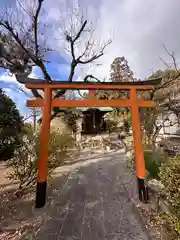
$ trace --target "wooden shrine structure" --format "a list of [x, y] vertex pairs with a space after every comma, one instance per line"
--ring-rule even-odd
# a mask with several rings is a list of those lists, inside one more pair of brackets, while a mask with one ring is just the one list
[[[47, 83], [43, 80], [34, 80], [29, 79], [28, 83], [24, 86], [29, 89], [38, 89], [44, 91], [44, 99], [36, 99], [27, 101], [27, 107], [43, 107], [42, 125], [40, 141], [37, 181], [36, 200], [35, 207], [40, 208], [44, 206], [46, 202], [46, 194], [48, 171], [48, 142], [50, 126], [51, 116], [51, 111], [53, 107], [127, 107], [131, 109], [132, 115], [132, 125], [133, 131], [134, 147], [136, 158], [136, 173], [139, 193], [139, 197], [140, 201], [144, 201], [146, 203], [148, 200], [148, 191], [144, 181], [146, 176], [146, 170], [141, 135], [140, 116], [139, 112], [139, 108], [151, 108], [156, 106], [155, 102], [150, 100], [144, 100], [137, 97], [137, 92], [140, 91], [152, 90], [155, 86], [161, 82], [161, 79], [149, 80], [150, 81], [125, 82], [117, 83], [109, 82], [97, 83], [75, 82], [66, 82], [52, 81], [51, 83]], [[52, 91], [59, 89], [69, 89], [90, 90], [90, 96], [88, 99], [76, 100], [52, 99]], [[95, 98], [94, 91], [97, 90], [121, 90], [129, 92], [129, 97], [125, 99], [119, 100], [99, 100]]]

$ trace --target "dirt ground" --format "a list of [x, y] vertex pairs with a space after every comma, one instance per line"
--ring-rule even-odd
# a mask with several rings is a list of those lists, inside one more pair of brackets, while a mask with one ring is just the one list
[[[38, 217], [34, 214], [34, 210], [35, 188], [27, 192], [26, 195], [18, 199], [15, 195], [16, 189], [17, 191], [18, 182], [14, 182], [10, 181], [7, 177], [10, 171], [4, 163], [0, 163], [0, 220], [0, 240], [19, 240], [25, 231], [29, 230], [27, 229], [38, 228], [42, 223], [42, 218], [38, 216]], [[60, 173], [58, 179], [58, 186], [61, 186], [64, 182], [68, 173]], [[51, 185], [49, 186], [49, 190], [56, 188], [56, 181], [51, 179]]]

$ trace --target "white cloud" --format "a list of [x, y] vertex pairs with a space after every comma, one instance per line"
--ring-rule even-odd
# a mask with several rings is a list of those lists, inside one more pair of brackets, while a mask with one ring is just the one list
[[[147, 76], [157, 69], [164, 67], [159, 58], [160, 56], [167, 61], [171, 61], [163, 49], [162, 44], [165, 44], [170, 51], [174, 51], [179, 61], [180, 57], [180, 50], [179, 46], [180, 38], [179, 20], [180, 4], [180, 0], [161, 0], [157, 1], [153, 0], [100, 0], [52, 0], [47, 0], [43, 2], [44, 8], [41, 15], [41, 23], [45, 24], [49, 23], [51, 27], [47, 30], [45, 43], [51, 45], [52, 48], [57, 50], [69, 62], [71, 58], [64, 48], [64, 42], [61, 34], [64, 25], [67, 25], [71, 15], [71, 9], [78, 1], [83, 7], [87, 6], [88, 18], [96, 23], [97, 27], [94, 38], [102, 41], [107, 40], [112, 32], [113, 40], [112, 44], [106, 49], [105, 54], [99, 61], [102, 65], [97, 67], [96, 65], [78, 67], [75, 77], [82, 76], [87, 72], [102, 78], [109, 75], [110, 65], [115, 57], [124, 55], [128, 60], [131, 67], [137, 77], [143, 78]], [[78, 46], [77, 51], [81, 52], [84, 41], [86, 38], [84, 34], [81, 39], [81, 43]], [[21, 0], [22, 4], [32, 5], [32, 0]], [[65, 2], [72, 3], [65, 6]], [[75, 28], [77, 28], [79, 24], [75, 24]], [[22, 12], [20, 17], [24, 16]], [[27, 19], [27, 26], [29, 23]]]
[[[6, 84], [10, 86], [10, 88], [4, 88], [8, 93], [8, 89], [9, 89], [9, 93], [11, 91], [10, 89], [12, 89], [17, 92], [22, 92], [20, 93], [24, 94], [26, 93], [29, 96], [31, 96], [32, 95], [30, 90], [26, 88], [25, 88], [24, 84], [19, 83], [16, 79], [15, 75], [14, 74], [10, 74], [8, 70], [4, 71], [0, 76], [0, 82], [4, 82], [4, 84]], [[31, 74], [28, 76], [34, 79], [40, 78], [41, 76], [39, 67], [33, 67]], [[25, 93], [23, 93], [20, 89], [21, 89], [25, 92]]]
[[34, 66], [32, 69], [32, 71], [28, 77], [35, 79], [40, 78], [42, 77], [42, 73], [40, 68], [38, 66]]
[[[3, 84], [3, 89], [6, 94], [15, 102], [16, 102], [17, 107], [20, 111], [20, 112], [23, 116], [27, 116], [29, 113], [29, 111], [27, 107], [26, 106], [26, 101], [32, 94], [30, 90], [26, 88], [25, 87], [24, 85], [19, 83], [16, 79], [15, 75], [10, 75], [8, 71], [3, 71], [5, 72], [0, 75], [0, 87], [2, 82]], [[29, 76], [32, 78], [37, 78], [40, 76], [36, 74], [39, 73], [39, 68], [37, 67], [33, 67], [32, 73]]]
[[16, 79], [14, 75], [10, 75], [8, 71], [5, 71], [4, 73], [0, 75], [0, 81], [3, 81], [7, 83], [15, 83], [16, 81]]
[[[0, 81], [3, 81], [9, 83], [17, 83], [18, 85], [22, 85], [21, 84], [17, 82], [15, 75], [8, 72], [10, 71], [6, 70], [0, 75]], [[32, 71], [30, 75], [29, 76], [29, 77], [34, 78], [38, 78], [39, 76], [37, 75], [40, 75], [36, 73], [41, 70], [39, 70], [40, 68], [36, 66], [32, 68]]]
[[[110, 65], [115, 57], [124, 55], [128, 60], [131, 67], [137, 77], [144, 78], [159, 68], [164, 67], [159, 57], [163, 57], [166, 61], [170, 61], [163, 48], [162, 44], [166, 45], [170, 51], [174, 51], [177, 55], [177, 59], [180, 54], [179, 46], [180, 38], [179, 22], [180, 1], [178, 0], [170, 1], [172, 0], [161, 0], [157, 1], [149, 0], [120, 0], [108, 0], [96, 1], [86, 0], [82, 2], [85, 6], [85, 1], [89, 8], [89, 14], [91, 19], [95, 18], [98, 14], [97, 30], [96, 32], [101, 40], [105, 40], [109, 38], [109, 33], [113, 30], [113, 43], [106, 49], [106, 53], [100, 60], [103, 66], [98, 67], [93, 65], [89, 68], [85, 67], [85, 72], [90, 72], [99, 76], [103, 77], [109, 74]], [[51, 24], [55, 23], [55, 28], [51, 35], [51, 41], [53, 37], [57, 40], [53, 42], [53, 47], [56, 47], [60, 52], [65, 57], [69, 60], [69, 56], [64, 52], [62, 39], [60, 39], [60, 27], [58, 23], [63, 10], [64, 22], [67, 23], [69, 14], [62, 7], [62, 1], [53, 1], [47, 0], [45, 7], [48, 10], [47, 21], [51, 21]], [[61, 8], [61, 12], [57, 11]]]
[[7, 92], [11, 92], [12, 90], [8, 88], [3, 88], [3, 90]]

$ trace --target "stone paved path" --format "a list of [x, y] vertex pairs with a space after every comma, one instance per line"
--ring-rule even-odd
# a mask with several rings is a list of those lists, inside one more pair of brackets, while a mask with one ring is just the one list
[[136, 190], [133, 181], [134, 177], [126, 168], [124, 156], [119, 153], [109, 153], [101, 156], [101, 158], [94, 159], [81, 166], [74, 170], [72, 170], [67, 181], [64, 185], [61, 191], [53, 200], [53, 206], [51, 209], [49, 214], [50, 218], [42, 229], [38, 232], [37, 240], [106, 240], [145, 240], [149, 239], [145, 229], [134, 206], [129, 197]]

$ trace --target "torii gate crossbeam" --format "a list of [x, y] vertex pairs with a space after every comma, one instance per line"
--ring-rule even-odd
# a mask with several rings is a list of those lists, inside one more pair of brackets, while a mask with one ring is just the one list
[[[48, 170], [48, 142], [50, 126], [51, 117], [51, 113], [52, 107], [84, 107], [82, 106], [91, 107], [102, 107], [106, 106], [113, 107], [130, 107], [132, 114], [132, 125], [133, 131], [134, 147], [136, 159], [136, 173], [138, 186], [139, 196], [140, 201], [144, 201], [146, 203], [148, 200], [148, 191], [146, 186], [144, 182], [146, 175], [146, 169], [145, 165], [141, 133], [140, 119], [139, 112], [139, 108], [144, 107], [149, 107], [147, 108], [155, 107], [155, 101], [147, 101], [137, 98], [137, 91], [139, 90], [144, 91], [153, 89], [155, 84], [156, 85], [160, 83], [161, 79], [156, 79], [156, 80], [133, 82], [129, 83], [95, 83], [73, 82], [72, 83], [53, 81], [52, 83], [46, 84], [45, 81], [38, 80], [36, 81], [32, 80], [25, 86], [29, 89], [39, 89], [44, 90], [44, 99], [27, 100], [27, 107], [43, 107], [42, 125], [40, 141], [40, 150], [38, 165], [37, 187], [36, 194], [36, 200], [35, 207], [40, 208], [44, 206], [46, 202], [46, 193]], [[93, 91], [97, 89], [116, 90], [129, 90], [129, 98], [121, 100], [99, 100], [92, 96], [88, 99], [82, 100], [70, 100], [52, 99], [52, 91], [55, 89], [88, 89]]]

